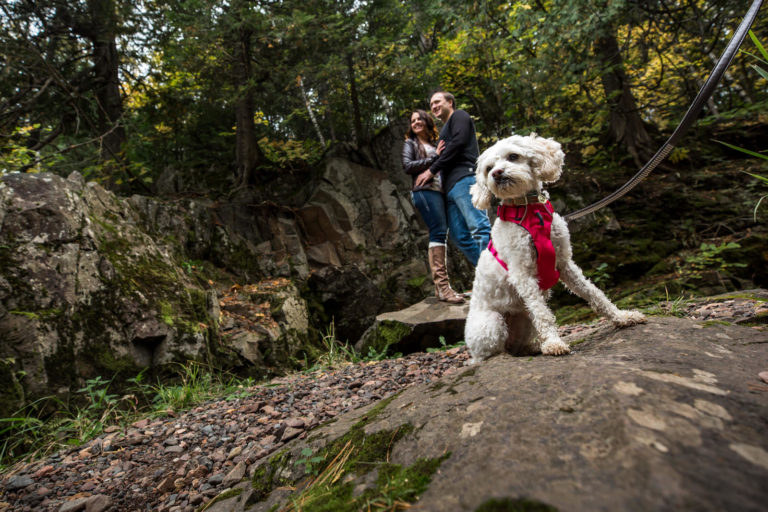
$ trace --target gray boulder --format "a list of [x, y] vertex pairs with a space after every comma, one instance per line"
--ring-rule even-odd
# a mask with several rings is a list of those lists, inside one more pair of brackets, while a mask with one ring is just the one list
[[65, 179], [49, 174], [26, 175], [12, 174], [3, 177], [0, 183], [0, 322], [0, 353], [7, 374], [19, 377], [20, 388], [32, 396], [40, 396], [58, 388], [67, 388], [85, 378], [187, 359], [197, 359], [206, 353], [206, 334], [216, 321], [210, 317], [208, 292], [190, 281], [174, 263], [169, 251], [142, 231], [131, 208], [95, 183], [86, 184], [77, 173]]
[[228, 293], [220, 299], [220, 317], [219, 333], [221, 341], [217, 351], [219, 361], [227, 368], [240, 370], [244, 373], [262, 376], [279, 374], [295, 366], [295, 358], [313, 350], [307, 304], [294, 284], [289, 279], [277, 278], [239, 287], [234, 293]]
[[365, 355], [371, 350], [377, 353], [389, 352], [406, 354], [456, 343], [464, 339], [464, 328], [469, 307], [468, 303], [458, 305], [440, 301], [432, 296], [402, 310], [380, 314], [354, 345], [358, 353]]

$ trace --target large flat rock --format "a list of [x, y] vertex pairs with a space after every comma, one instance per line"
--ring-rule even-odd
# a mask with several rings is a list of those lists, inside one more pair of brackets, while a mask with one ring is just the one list
[[[503, 354], [427, 385], [411, 387], [377, 410], [359, 410], [313, 432], [309, 439], [291, 444], [280, 460], [266, 458], [253, 473], [264, 475], [264, 468], [276, 469], [271, 493], [254, 494], [250, 482], [243, 482], [244, 494], [220, 505], [262, 511], [289, 499], [292, 484], [300, 483], [291, 496], [297, 499], [307, 483], [302, 464], [296, 464], [304, 447], [320, 454], [330, 443], [362, 426], [366, 435], [392, 432], [385, 459], [370, 465], [381, 469], [388, 463], [412, 468], [419, 460], [442, 460], [416, 504], [419, 511], [473, 511], [492, 500], [510, 506], [524, 498], [565, 511], [729, 510], [764, 511], [768, 498], [768, 387], [758, 374], [768, 369], [768, 332], [731, 325], [707, 325], [686, 318], [652, 317], [648, 324], [619, 330], [604, 324], [580, 339], [571, 339], [573, 352], [570, 356], [514, 358]], [[353, 485], [357, 494], [382, 485], [364, 464], [341, 470], [337, 485]], [[339, 454], [331, 453], [317, 469], [322, 476], [322, 466]]]
[[442, 338], [442, 343], [451, 345], [464, 339], [464, 328], [469, 307], [468, 303], [460, 304], [452, 304], [440, 301], [433, 297], [429, 297], [402, 310], [379, 314], [372, 325], [367, 329], [355, 345], [355, 349], [360, 353], [365, 355], [372, 349], [377, 352], [389, 351], [389, 353], [399, 352], [407, 354], [431, 348], [440, 347]]

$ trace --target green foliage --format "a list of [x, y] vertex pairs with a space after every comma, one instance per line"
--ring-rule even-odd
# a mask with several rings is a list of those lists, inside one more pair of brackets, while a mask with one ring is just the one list
[[[754, 57], [764, 66], [768, 66], [768, 52], [753, 31], [750, 29], [748, 33], [750, 38], [757, 48], [762, 58]], [[768, 71], [762, 67], [758, 65], [753, 65], [753, 67], [764, 79], [768, 80]]]
[[[76, 401], [82, 405], [69, 405], [54, 397], [46, 397], [24, 406], [11, 417], [0, 419], [0, 466], [10, 463], [19, 458], [43, 456], [65, 446], [77, 446], [101, 434], [108, 425], [119, 424], [136, 411], [135, 397], [128, 395], [121, 397], [108, 392], [110, 382], [97, 377], [85, 381], [85, 386], [77, 391], [81, 399]], [[51, 409], [57, 411], [51, 415]]]
[[317, 359], [312, 367], [308, 367], [307, 371], [313, 371], [319, 368], [334, 368], [348, 364], [359, 362], [360, 358], [347, 341], [343, 343], [336, 338], [335, 323], [332, 319], [327, 329], [323, 334], [321, 340], [325, 352]]
[[193, 274], [199, 271], [203, 268], [204, 263], [199, 260], [186, 260], [182, 261], [180, 265], [184, 271], [188, 274]]
[[390, 354], [388, 350], [388, 346], [376, 351], [376, 347], [371, 346], [368, 351], [368, 353], [363, 360], [365, 361], [381, 361], [387, 359], [403, 357], [403, 353], [397, 352]]
[[698, 251], [686, 256], [682, 264], [677, 269], [680, 274], [695, 274], [707, 270], [713, 270], [721, 272], [734, 268], [741, 268], [746, 267], [746, 264], [735, 262], [728, 262], [724, 257], [724, 252], [731, 250], [741, 248], [740, 244], [733, 242], [725, 242], [719, 245], [707, 243], [702, 243]]
[[585, 272], [585, 275], [596, 284], [606, 283], [606, 282], [610, 281], [611, 277], [610, 273], [608, 271], [608, 263], [602, 262], [594, 268], [590, 270]]
[[[366, 360], [381, 360], [387, 358], [390, 351], [390, 346], [397, 345], [402, 339], [402, 338], [410, 333], [410, 328], [404, 324], [397, 321], [386, 320], [381, 322], [377, 323], [376, 328], [367, 342], [369, 346]], [[392, 357], [401, 357], [402, 354], [396, 353]]]
[[463, 346], [465, 346], [465, 342], [462, 340], [452, 345], [448, 345], [446, 340], [444, 336], [439, 336], [440, 347], [438, 348], [429, 347], [425, 350], [429, 353], [444, 352], [451, 349]]
[[260, 147], [270, 161], [281, 167], [287, 167], [298, 162], [303, 162], [312, 165], [318, 162], [323, 153], [324, 149], [318, 142], [310, 140], [301, 141], [293, 140], [270, 140], [265, 137], [259, 140]]
[[14, 127], [8, 138], [2, 152], [0, 152], [0, 175], [15, 171], [38, 172], [46, 170], [48, 166], [52, 165], [51, 159], [44, 159], [43, 155], [39, 152], [30, 148], [29, 140], [33, 133], [40, 131], [41, 127], [40, 123], [35, 123], [31, 125]]
[[421, 287], [429, 278], [429, 276], [425, 275], [421, 275], [423, 276], [418, 276], [411, 279], [406, 282], [407, 285], [414, 288], [421, 288]]
[[[697, 86], [711, 68], [710, 50], [721, 46], [742, 11], [726, 0], [678, 3], [673, 10], [657, 0], [647, 2], [584, 0], [445, 2], [430, 0], [408, 3], [386, 0], [372, 2], [317, 0], [250, 3], [238, 0], [223, 4], [214, 0], [160, 1], [148, 9], [130, 0], [95, 3], [106, 12], [84, 8], [85, 3], [11, 2], [2, 14], [4, 30], [0, 34], [6, 72], [0, 89], [0, 155], [0, 173], [52, 171], [65, 175], [76, 169], [88, 178], [130, 191], [145, 192], [174, 176], [186, 187], [229, 192], [239, 156], [236, 144], [246, 130], [265, 158], [258, 172], [304, 168], [319, 159], [330, 142], [364, 143], [412, 109], [426, 107], [426, 94], [437, 85], [451, 90], [476, 119], [482, 147], [498, 136], [533, 131], [559, 138], [586, 165], [612, 165], [624, 156], [610, 144], [621, 145], [612, 134], [619, 94], [605, 85], [616, 70], [626, 74], [624, 95], [635, 99], [644, 124], [667, 132], [684, 112]], [[751, 107], [765, 101], [765, 66], [753, 66], [761, 80], [746, 76], [737, 58], [728, 79], [740, 87], [718, 93], [711, 102], [720, 111], [752, 116]], [[107, 60], [82, 58], [94, 52], [95, 34], [114, 42], [117, 53]], [[106, 102], [104, 81], [92, 79], [109, 73], [120, 78], [119, 95]], [[760, 59], [768, 60], [758, 37], [765, 34], [765, 22], [758, 22], [752, 35]], [[609, 37], [621, 42], [618, 55], [607, 54], [598, 43]], [[254, 121], [238, 127], [235, 112], [246, 108]], [[692, 156], [678, 147], [670, 158], [679, 162]], [[115, 136], [119, 150], [106, 151]]]
[[313, 366], [304, 365], [308, 367], [306, 371], [312, 371], [322, 368], [335, 368], [349, 364], [364, 362], [379, 361], [390, 358], [402, 357], [401, 353], [388, 354], [387, 345], [378, 351], [374, 346], [369, 347], [368, 354], [362, 357], [346, 342], [343, 343], [336, 338], [335, 327], [334, 321], [332, 320], [327, 330], [322, 336], [321, 341], [325, 352], [316, 360]]
[[688, 306], [692, 301], [692, 299], [681, 296], [671, 300], [668, 297], [666, 301], [656, 304], [651, 307], [644, 310], [645, 313], [651, 315], [681, 317], [687, 316], [688, 312]]
[[318, 464], [324, 461], [326, 457], [320, 456], [313, 456], [314, 451], [310, 448], [306, 447], [301, 451], [302, 458], [299, 459], [293, 464], [298, 465], [303, 465], [306, 473], [316, 476], [319, 472], [319, 468]]
[[31, 451], [39, 450], [40, 441], [43, 437], [45, 423], [33, 414], [27, 414], [38, 405], [34, 403], [15, 413], [13, 417], [5, 418], [0, 418], [0, 439], [2, 443], [0, 447], [0, 470], [18, 457]]
[[[768, 52], [763, 46], [755, 34], [750, 29], [749, 36], [757, 48], [762, 58], [753, 55], [746, 52], [758, 61], [763, 66], [768, 67]], [[759, 159], [768, 160], [768, 155], [743, 148], [721, 141], [716, 141], [721, 144], [738, 151]], [[759, 65], [752, 66], [764, 79], [768, 80], [768, 71]], [[744, 171], [743, 172], [764, 183], [768, 184], [768, 177]], [[757, 219], [757, 211], [761, 203], [768, 195], [762, 195], [756, 204], [753, 213], [753, 217], [756, 222]]]
[[253, 379], [242, 381], [233, 376], [199, 362], [190, 361], [185, 364], [176, 364], [178, 384], [166, 384], [161, 382], [148, 386], [147, 394], [152, 397], [152, 414], [165, 414], [188, 409], [208, 400], [216, 398], [234, 399], [247, 394], [247, 388], [253, 385]]
[[185, 365], [178, 365], [176, 380], [178, 384], [163, 383], [149, 384], [143, 371], [128, 380], [128, 393], [121, 396], [109, 392], [111, 383], [99, 376], [85, 381], [85, 385], [76, 391], [76, 395], [69, 404], [56, 397], [46, 397], [26, 405], [7, 418], [0, 418], [0, 470], [17, 460], [41, 457], [67, 446], [78, 446], [103, 433], [108, 426], [124, 426], [146, 415], [155, 416], [178, 412], [212, 399], [232, 400], [247, 395], [249, 387], [255, 385], [252, 379], [242, 380], [197, 362], [190, 362]]
[[[300, 485], [288, 478], [282, 477], [285, 466], [289, 464], [290, 455], [287, 450], [271, 457], [268, 462], [255, 469], [252, 484], [257, 501], [264, 501], [276, 486], [291, 487], [300, 489], [289, 497], [287, 503], [276, 508], [285, 511], [341, 512], [363, 510], [394, 510], [405, 509], [423, 493], [440, 464], [449, 457], [450, 453], [431, 459], [419, 459], [409, 466], [390, 463], [390, 453], [396, 442], [413, 432], [414, 426], [407, 424], [401, 425], [395, 429], [366, 433], [366, 427], [386, 408], [394, 396], [380, 402], [374, 407], [344, 435], [319, 450], [317, 454], [310, 448], [304, 448], [293, 465], [304, 465], [306, 470]], [[352, 477], [360, 478], [375, 470], [379, 473], [361, 494], [353, 493]]]
[[82, 388], [76, 391], [85, 395], [87, 405], [86, 412], [102, 412], [102, 418], [107, 417], [110, 412], [114, 409], [117, 402], [117, 395], [108, 393], [110, 382], [103, 380], [100, 375], [92, 379], [86, 380], [86, 385]]

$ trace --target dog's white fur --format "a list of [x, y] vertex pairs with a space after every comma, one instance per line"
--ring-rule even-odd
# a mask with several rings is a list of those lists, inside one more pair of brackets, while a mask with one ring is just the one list
[[[531, 237], [524, 228], [514, 223], [497, 219], [492, 228], [492, 239], [500, 258], [508, 264], [509, 272], [505, 270], [487, 249], [482, 252], [476, 269], [470, 306], [465, 328], [465, 340], [472, 356], [472, 362], [478, 362], [503, 351], [518, 355], [542, 353], [546, 355], [561, 355], [569, 353], [570, 349], [559, 337], [554, 315], [545, 303], [550, 293], [541, 290], [538, 285], [536, 254]], [[493, 195], [503, 201], [542, 191], [542, 184], [556, 182], [561, 175], [564, 155], [558, 142], [532, 134], [528, 136], [512, 136], [498, 142], [479, 156], [476, 174], [476, 183], [470, 190], [473, 203], [478, 209], [488, 209]], [[560, 272], [560, 279], [567, 288], [587, 301], [596, 313], [609, 318], [616, 326], [626, 326], [645, 322], [645, 318], [639, 311], [618, 310], [597, 287], [585, 277], [573, 260], [567, 223], [555, 212], [552, 223], [551, 237], [556, 253], [556, 267]]]

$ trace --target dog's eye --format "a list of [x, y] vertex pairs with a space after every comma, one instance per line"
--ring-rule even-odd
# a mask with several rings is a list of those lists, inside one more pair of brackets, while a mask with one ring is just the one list
[[486, 166], [484, 170], [484, 174], [487, 175], [491, 172], [492, 168], [492, 166]]
[[508, 161], [513, 162], [517, 161], [519, 159], [519, 155], [514, 153], [510, 153], [506, 158]]

